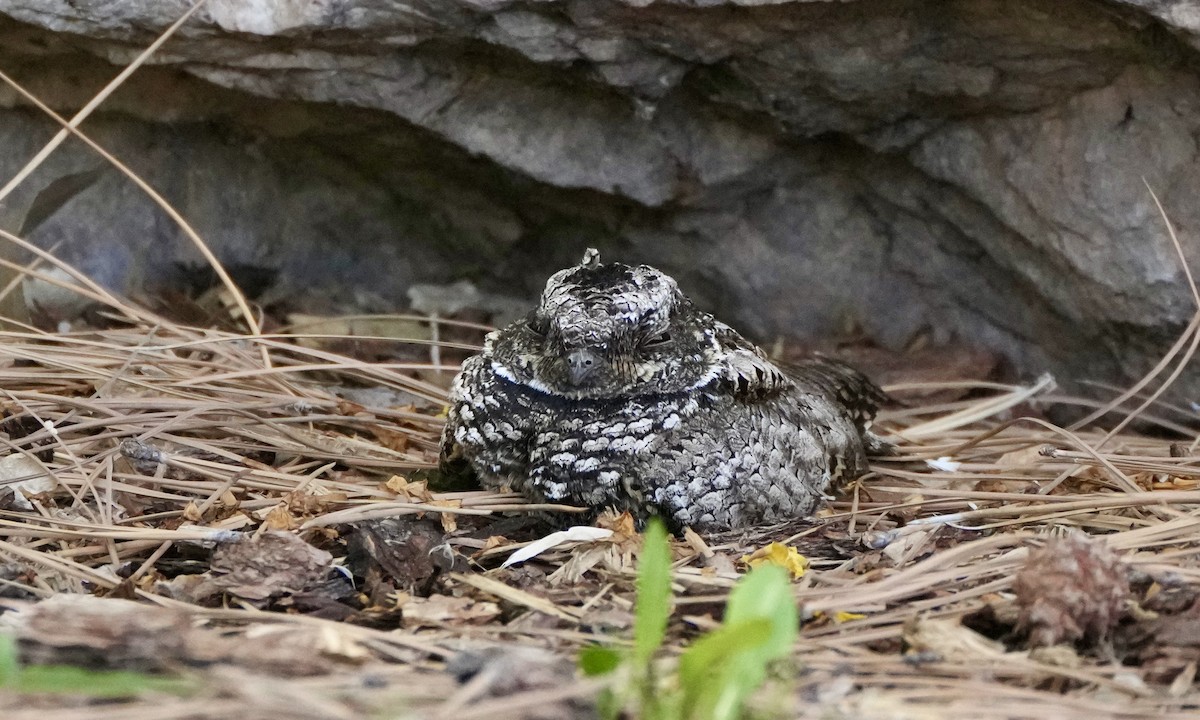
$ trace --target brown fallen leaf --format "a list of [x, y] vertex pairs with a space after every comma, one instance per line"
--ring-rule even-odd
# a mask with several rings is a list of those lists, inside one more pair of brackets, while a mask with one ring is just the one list
[[263, 524], [270, 530], [280, 530], [284, 531], [297, 529], [300, 524], [292, 514], [286, 502], [281, 502], [269, 510], [263, 518]]
[[358, 576], [367, 578], [373, 570], [390, 579], [396, 589], [414, 591], [423, 588], [439, 569], [433, 549], [445, 543], [444, 533], [430, 520], [419, 519], [412, 516], [398, 516], [380, 520], [362, 521], [352, 525], [353, 530], [347, 534], [348, 551], [347, 565]]
[[199, 576], [180, 576], [168, 582], [159, 584], [158, 588], [170, 596], [193, 602], [201, 602], [219, 593], [225, 592], [250, 601], [261, 601], [272, 597], [296, 593], [321, 583], [332, 568], [332, 555], [311, 545], [292, 533], [272, 530], [255, 537], [247, 536], [219, 543], [213, 553], [209, 571]]
[[402, 621], [405, 628], [427, 625], [439, 626], [448, 624], [453, 625], [473, 625], [487, 623], [500, 615], [500, 608], [496, 603], [488, 601], [477, 601], [468, 597], [456, 597], [438, 594], [425, 598], [410, 598], [402, 607]]
[[[443, 530], [447, 533], [453, 533], [457, 528], [457, 514], [448, 512], [439, 513], [439, 517]], [[462, 507], [462, 502], [459, 500], [432, 500], [428, 504], [432, 506], [456, 509]]]
[[393, 475], [385, 484], [386, 488], [410, 502], [431, 502], [434, 498], [428, 488], [426, 480], [410, 481], [406, 477], [399, 475]]
[[346, 492], [328, 492], [320, 494], [314, 494], [307, 492], [292, 492], [284, 495], [284, 498], [292, 512], [300, 515], [311, 516], [325, 511], [331, 506], [342, 504], [347, 500], [348, 496]]
[[908, 655], [928, 654], [948, 662], [979, 662], [999, 659], [1005, 655], [1004, 646], [998, 642], [987, 638], [953, 620], [914, 616], [904, 623], [903, 637]]

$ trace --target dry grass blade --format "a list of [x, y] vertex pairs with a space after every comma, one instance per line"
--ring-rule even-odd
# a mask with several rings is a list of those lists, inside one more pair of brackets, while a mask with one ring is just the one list
[[[414, 380], [402, 366], [374, 365], [291, 344], [287, 335], [265, 337], [190, 328], [157, 319], [129, 327], [58, 336], [32, 332], [4, 332], [0, 384], [9, 393], [9, 410], [37, 419], [25, 435], [9, 437], [9, 458], [48, 452], [43, 465], [55, 488], [27, 495], [30, 509], [0, 511], [0, 561], [37, 569], [39, 594], [90, 587], [119, 591], [124, 566], [138, 597], [172, 607], [182, 605], [154, 590], [181, 549], [238, 534], [260, 534], [271, 522], [337, 549], [344, 528], [398, 517], [457, 518], [457, 522], [503, 523], [502, 514], [569, 510], [529, 504], [510, 494], [475, 491], [412, 494], [388, 479], [433, 466], [444, 399], [436, 387]], [[1100, 693], [1122, 694], [1134, 717], [1165, 716], [1196, 695], [1187, 689], [1180, 699], [1122, 681], [1120, 668], [1094, 656], [1061, 668], [1016, 653], [917, 666], [899, 650], [914, 616], [956, 622], [1004, 599], [1033, 539], [1071, 527], [1103, 533], [1143, 571], [1200, 585], [1200, 457], [1178, 456], [1169, 440], [1123, 433], [1103, 451], [1098, 430], [1067, 431], [1039, 420], [996, 422], [995, 412], [1032, 392], [1026, 388], [931, 409], [913, 408], [882, 423], [899, 441], [896, 455], [879, 460], [855, 499], [834, 500], [821, 523], [800, 533], [793, 527], [677, 544], [678, 611], [705, 623], [698, 610], [723, 602], [737, 575], [704, 567], [783, 537], [800, 546], [813, 564], [795, 591], [811, 619], [802, 636], [808, 691], [821, 695], [847, 672], [854, 690], [841, 701], [870, 715], [873, 693], [928, 717], [941, 717], [983, 689], [1004, 700], [971, 715], [991, 719], [1049, 702], [1063, 718], [1093, 712]], [[503, 601], [513, 622], [382, 632], [341, 626], [382, 661], [421, 664], [466, 640], [549, 648], [569, 656], [596, 637], [582, 628], [627, 617], [632, 610], [635, 564], [619, 544], [584, 544], [571, 552], [553, 549], [526, 564], [542, 568], [542, 582], [523, 586], [514, 580], [536, 570], [511, 568], [480, 574], [477, 566], [446, 575], [444, 593]], [[337, 388], [363, 382], [415, 390], [410, 408], [344, 405]], [[446, 533], [446, 544], [492, 568], [520, 541], [485, 542], [461, 531]], [[184, 606], [224, 623], [327, 623], [302, 616]], [[462, 713], [509, 706], [484, 696], [456, 694]], [[935, 470], [922, 459], [950, 454], [958, 464], [953, 472]], [[513, 709], [541, 697], [532, 691], [512, 697]], [[993, 680], [983, 684], [971, 664], [984, 663]], [[829, 619], [850, 611], [863, 616], [840, 624]], [[1051, 495], [1037, 493], [1069, 471]], [[257, 361], [259, 349], [271, 354], [270, 368]], [[686, 633], [674, 632], [672, 648], [686, 642]], [[0, 491], [25, 480], [0, 480]]]

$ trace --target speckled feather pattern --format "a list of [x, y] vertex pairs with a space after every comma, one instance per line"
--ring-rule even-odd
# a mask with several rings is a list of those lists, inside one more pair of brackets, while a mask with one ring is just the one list
[[[838, 484], [866, 471], [865, 430], [883, 393], [857, 371], [833, 360], [815, 359], [793, 366], [779, 367], [732, 329], [693, 307], [671, 278], [648, 266], [601, 265], [591, 252], [582, 264], [553, 275], [538, 307], [529, 317], [490, 335], [481, 354], [467, 360], [454, 383], [443, 445], [443, 464], [465, 461], [486, 487], [515, 489], [533, 500], [630, 511], [640, 520], [660, 514], [673, 525], [713, 531], [809, 516]], [[582, 350], [597, 363], [584, 377], [570, 374], [565, 357]]]

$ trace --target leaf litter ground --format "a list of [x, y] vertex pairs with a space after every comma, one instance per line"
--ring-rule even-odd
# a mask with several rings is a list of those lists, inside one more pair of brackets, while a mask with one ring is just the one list
[[[627, 517], [600, 518], [608, 537], [558, 545], [521, 564], [500, 568], [511, 552], [554, 531], [545, 517], [564, 508], [533, 506], [515, 495], [468, 489], [437, 491], [436, 454], [448, 372], [397, 353], [401, 362], [369, 363], [322, 348], [340, 340], [190, 327], [117, 303], [105, 328], [55, 335], [31, 330], [6, 332], [0, 352], [7, 450], [0, 462], [0, 620], [18, 638], [23, 661], [178, 674], [194, 683], [186, 693], [153, 691], [96, 706], [82, 695], [0, 694], [5, 717], [107, 717], [364, 717], [586, 717], [598, 683], [576, 676], [574, 660], [588, 644], [630, 642], [640, 538]], [[1139, 432], [1059, 427], [1044, 418], [1050, 408], [1084, 405], [1043, 381], [1027, 386], [974, 382], [895, 383], [889, 388], [904, 404], [885, 411], [877, 424], [897, 448], [813, 519], [703, 539], [691, 532], [673, 541], [673, 609], [665, 663], [695, 636], [718, 625], [726, 598], [750, 557], [778, 555], [797, 577], [792, 586], [805, 620], [788, 669], [760, 694], [768, 715], [847, 718], [1092, 716], [1185, 717], [1200, 703], [1193, 680], [1200, 655], [1197, 554], [1200, 549], [1200, 464], [1186, 437], [1188, 412], [1157, 403], [1139, 416]], [[1130, 591], [1119, 622], [1101, 642], [1030, 650], [1019, 633], [1013, 582], [1032, 550], [1070, 529], [1101, 537], [1120, 554]]]
[[[431, 487], [446, 381], [477, 326], [426, 324], [424, 318], [295, 318], [291, 331], [271, 333], [198, 234], [151, 187], [77, 128], [204, 3], [199, 0], [68, 122], [2, 72], [0, 80], [64, 128], [0, 192], [4, 200], [69, 136], [89, 146], [157, 203], [193, 244], [225, 289], [200, 302], [176, 298], [132, 304], [114, 297], [19, 237], [0, 235], [34, 260], [25, 266], [0, 258], [14, 278], [0, 290], [0, 303], [34, 278], [92, 301], [88, 322], [54, 334], [12, 317], [0, 341], [0, 395], [5, 413], [0, 470], [0, 712], [6, 718], [540, 718], [587, 717], [601, 683], [579, 677], [574, 661], [585, 646], [630, 644], [641, 539], [627, 517], [600, 518], [606, 537], [559, 544], [518, 565], [500, 567], [513, 552], [552, 534], [545, 516], [565, 508], [534, 506], [511, 494]], [[900, 406], [886, 410], [878, 423], [897, 447], [814, 519], [711, 538], [688, 533], [672, 542], [674, 605], [660, 662], [669, 667], [689, 641], [718, 626], [731, 589], [750, 563], [771, 562], [788, 567], [804, 622], [790, 662], [753, 700], [754, 717], [891, 718], [1192, 718], [1198, 709], [1200, 484], [1194, 410], [1156, 401], [1200, 343], [1200, 315], [1145, 380], [1103, 405], [1057, 394], [1048, 379], [1024, 387], [980, 381], [981, 355], [933, 349], [885, 359]], [[1086, 605], [1093, 590], [1119, 602], [1085, 607], [1085, 624], [1104, 636], [1031, 650], [1028, 639], [1069, 636], [1073, 596]], [[1067, 428], [1045, 419], [1064, 409], [1089, 416]], [[1100, 552], [1079, 540], [1078, 531], [1104, 540]], [[144, 307], [170, 308], [171, 320]]]

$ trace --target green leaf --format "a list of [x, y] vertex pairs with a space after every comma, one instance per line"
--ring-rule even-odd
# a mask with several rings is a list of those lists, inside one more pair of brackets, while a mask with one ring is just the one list
[[671, 555], [666, 529], [660, 520], [653, 518], [645, 530], [643, 551], [639, 563], [634, 635], [634, 650], [633, 659], [636, 667], [642, 668], [647, 665], [664, 640], [671, 609]]
[[579, 667], [586, 676], [591, 677], [609, 674], [618, 668], [622, 659], [620, 653], [609, 647], [597, 645], [584, 647], [579, 656]]
[[727, 605], [724, 626], [696, 641], [680, 659], [680, 679], [685, 698], [684, 713], [687, 717], [708, 720], [735, 720], [740, 714], [745, 699], [764, 682], [769, 663], [789, 654], [798, 633], [799, 621], [787, 571], [781, 567], [769, 565], [755, 568], [733, 588]]
[[758, 652], [768, 660], [786, 656], [798, 637], [799, 625], [799, 616], [788, 573], [783, 567], [767, 565], [753, 569], [738, 582], [730, 594], [724, 618], [726, 625], [753, 619], [769, 619], [773, 627], [769, 642]]
[[153, 676], [141, 673], [122, 671], [95, 671], [67, 666], [31, 666], [20, 670], [15, 682], [9, 685], [9, 689], [22, 693], [75, 694], [106, 698], [128, 697], [150, 692], [160, 692], [178, 695], [187, 694], [195, 689], [192, 683], [176, 678]]
[[16, 640], [9, 634], [0, 634], [0, 688], [8, 687], [16, 681], [19, 671]]
[[11, 635], [0, 634], [0, 687], [13, 692], [52, 694], [77, 694], [100, 698], [130, 697], [149, 692], [159, 692], [180, 695], [195, 692], [195, 684], [189, 680], [125, 671], [96, 671], [72, 666], [40, 665], [20, 667], [15, 639]]
[[598, 716], [604, 720], [616, 720], [620, 716], [622, 705], [622, 700], [619, 695], [610, 688], [605, 687], [599, 692], [596, 698], [596, 711]]
[[680, 684], [685, 694], [692, 701], [684, 700], [688, 706], [711, 685], [713, 675], [721, 671], [726, 660], [743, 651], [765, 645], [770, 638], [773, 627], [771, 621], [764, 619], [754, 619], [733, 624], [728, 624], [710, 632], [693, 642], [680, 657], [679, 666]]

